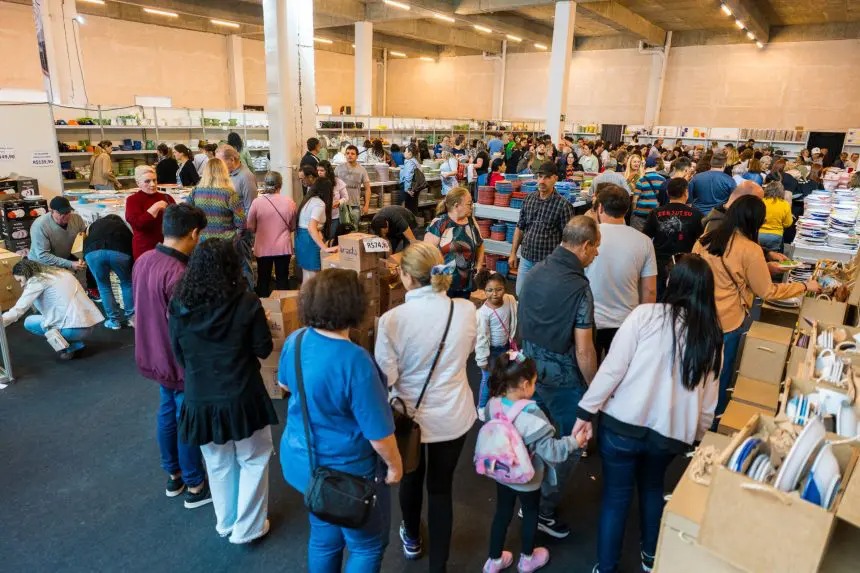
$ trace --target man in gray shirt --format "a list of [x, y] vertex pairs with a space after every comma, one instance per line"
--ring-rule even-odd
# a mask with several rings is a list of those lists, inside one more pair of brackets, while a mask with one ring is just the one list
[[43, 264], [63, 268], [71, 271], [75, 271], [86, 268], [84, 261], [73, 259], [71, 252], [75, 239], [79, 233], [86, 232], [86, 225], [80, 215], [74, 213], [68, 199], [59, 195], [50, 200], [49, 207], [49, 212], [38, 217], [33, 223], [30, 229], [31, 239], [31, 247], [28, 255], [29, 259]]
[[224, 162], [229, 172], [231, 180], [236, 191], [242, 199], [243, 204], [246, 214], [250, 212], [251, 204], [257, 196], [257, 182], [255, 176], [241, 161], [238, 151], [230, 145], [221, 144], [216, 151], [216, 157]]

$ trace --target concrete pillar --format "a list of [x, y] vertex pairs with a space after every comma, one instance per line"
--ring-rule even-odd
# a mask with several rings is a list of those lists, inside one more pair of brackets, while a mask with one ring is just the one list
[[75, 0], [33, 0], [33, 9], [36, 26], [38, 44], [45, 88], [50, 101], [55, 104], [74, 106], [84, 106], [88, 103], [84, 86], [83, 67], [77, 28], [79, 24], [75, 20], [77, 13]]
[[650, 70], [645, 111], [644, 125], [649, 128], [659, 125], [665, 79], [671, 45], [672, 32], [668, 31], [665, 45], [661, 51], [657, 51], [652, 54], [651, 68]]
[[245, 104], [244, 64], [243, 55], [243, 41], [241, 36], [235, 35], [226, 36], [227, 50], [229, 105], [231, 110], [242, 110]]
[[372, 46], [373, 36], [373, 23], [366, 21], [355, 22], [355, 32], [354, 36], [355, 44], [355, 75], [354, 114], [368, 116], [372, 114], [373, 76], [373, 50]]
[[574, 36], [574, 29], [576, 10], [576, 2], [564, 0], [556, 3], [553, 30], [552, 50], [550, 59], [549, 74], [549, 86], [547, 100], [546, 130], [554, 142], [559, 141], [563, 135], [565, 116], [568, 104], [568, 88]]
[[282, 173], [284, 180], [283, 193], [299, 198], [302, 194], [297, 177], [297, 165], [305, 150], [306, 139], [316, 134], [316, 113], [314, 68], [314, 55], [313, 0], [263, 0], [265, 58], [266, 56], [267, 110], [269, 118], [269, 129], [271, 169]]

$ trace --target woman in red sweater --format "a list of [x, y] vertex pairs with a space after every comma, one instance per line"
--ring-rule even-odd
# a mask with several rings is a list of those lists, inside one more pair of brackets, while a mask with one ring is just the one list
[[157, 179], [155, 170], [149, 166], [137, 166], [135, 170], [135, 180], [139, 187], [139, 191], [127, 198], [125, 210], [125, 216], [133, 232], [132, 247], [134, 260], [138, 259], [142, 254], [154, 248], [159, 242], [163, 241], [162, 224], [164, 209], [175, 202], [171, 196], [157, 191]]

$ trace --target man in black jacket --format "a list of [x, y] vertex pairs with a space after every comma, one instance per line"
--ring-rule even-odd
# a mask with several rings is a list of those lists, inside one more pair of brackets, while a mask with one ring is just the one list
[[319, 139], [315, 137], [312, 137], [307, 140], [307, 150], [308, 150], [301, 160], [300, 164], [300, 168], [308, 165], [314, 168], [317, 168], [319, 164], [319, 160], [318, 155], [321, 147], [321, 143]]

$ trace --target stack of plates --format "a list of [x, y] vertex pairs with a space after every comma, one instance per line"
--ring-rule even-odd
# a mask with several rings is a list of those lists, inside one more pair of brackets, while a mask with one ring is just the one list
[[826, 245], [828, 222], [827, 224], [828, 213], [824, 212], [824, 220], [820, 220], [816, 215], [816, 218], [808, 218], [805, 216], [797, 221], [797, 241], [806, 245], [819, 246]]
[[804, 263], [789, 271], [789, 282], [798, 282], [803, 283], [811, 278], [814, 270], [814, 265]]
[[850, 200], [838, 199], [836, 204], [832, 208], [829, 221], [829, 229], [827, 237], [827, 244], [833, 247], [854, 250], [856, 250], [858, 245], [858, 238], [856, 230], [858, 205], [856, 201], [852, 199]]

